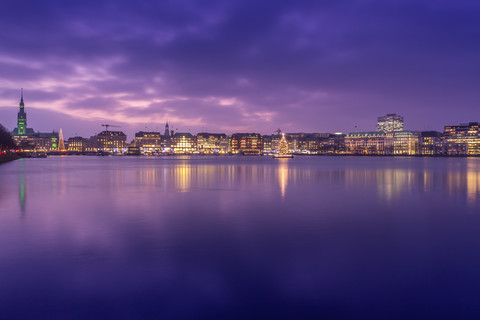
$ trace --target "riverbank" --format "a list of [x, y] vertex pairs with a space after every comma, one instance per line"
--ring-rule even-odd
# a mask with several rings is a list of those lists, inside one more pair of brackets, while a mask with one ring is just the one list
[[7, 163], [7, 162], [16, 160], [20, 158], [18, 155], [14, 154], [3, 154], [1, 155], [0, 156], [0, 164]]

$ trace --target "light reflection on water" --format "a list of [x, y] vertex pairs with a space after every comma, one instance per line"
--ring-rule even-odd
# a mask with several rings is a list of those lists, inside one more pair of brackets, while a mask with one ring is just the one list
[[155, 158], [51, 157], [47, 159], [25, 159], [0, 166], [0, 310], [0, 318], [86, 318], [213, 318], [248, 319], [259, 313], [274, 318], [316, 318], [320, 316], [385, 318], [454, 315], [458, 318], [480, 315], [476, 297], [480, 295], [479, 259], [480, 235], [480, 159], [301, 157], [280, 160], [264, 157], [175, 157]]
[[[442, 166], [402, 167], [392, 168], [387, 166], [379, 167], [360, 167], [353, 162], [365, 160], [351, 159], [353, 166], [342, 163], [337, 167], [313, 166], [304, 160], [301, 164], [291, 162], [298, 160], [281, 159], [274, 162], [235, 163], [235, 161], [215, 163], [216, 159], [204, 162], [201, 159], [197, 161], [170, 159], [159, 164], [153, 159], [143, 160], [139, 168], [117, 163], [112, 167], [92, 168], [78, 167], [84, 177], [73, 176], [76, 180], [89, 181], [87, 185], [107, 190], [113, 193], [131, 186], [145, 190], [157, 190], [181, 192], [189, 192], [220, 187], [232, 188], [239, 185], [260, 184], [270, 191], [274, 186], [274, 181], [278, 183], [279, 198], [285, 198], [289, 185], [294, 188], [307, 184], [330, 183], [334, 185], [341, 185], [347, 189], [361, 187], [375, 189], [379, 199], [388, 203], [415, 190], [416, 193], [441, 192], [450, 197], [460, 196], [465, 198], [466, 203], [473, 206], [477, 204], [480, 194], [480, 162], [476, 159], [409, 159], [407, 160], [430, 161], [443, 161]], [[71, 184], [72, 175], [71, 168], [63, 164], [55, 167], [56, 171], [50, 178], [48, 187], [58, 195], [63, 196], [68, 193], [67, 188], [75, 188], [78, 184]], [[19, 161], [15, 169], [18, 173], [18, 188], [21, 210], [25, 209], [25, 196], [26, 162], [39, 160], [24, 160]], [[465, 162], [463, 167], [452, 161]], [[89, 159], [80, 161], [88, 162]]]

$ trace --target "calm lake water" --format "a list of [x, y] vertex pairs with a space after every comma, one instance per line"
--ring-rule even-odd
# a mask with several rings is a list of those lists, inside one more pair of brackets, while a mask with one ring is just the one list
[[23, 159], [0, 166], [0, 319], [403, 319], [478, 319], [480, 314], [480, 159], [337, 157], [301, 157], [279, 160], [268, 157], [50, 157], [46, 159]]

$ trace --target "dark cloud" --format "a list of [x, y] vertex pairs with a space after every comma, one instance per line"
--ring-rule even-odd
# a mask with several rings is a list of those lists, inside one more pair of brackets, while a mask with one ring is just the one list
[[452, 2], [376, 0], [364, 1], [191, 1], [87, 1], [72, 3], [61, 1], [3, 1], [0, 13], [0, 89], [2, 106], [12, 105], [12, 109], [1, 109], [2, 118], [8, 116], [7, 126], [14, 126], [19, 87], [26, 87], [29, 97], [27, 105], [50, 110], [37, 120], [52, 119], [50, 112], [59, 112], [78, 119], [78, 124], [84, 124], [83, 135], [92, 134], [101, 119], [123, 123], [133, 134], [137, 123], [140, 130], [151, 119], [153, 127], [168, 119], [174, 119], [179, 130], [196, 132], [205, 129], [230, 132], [240, 128], [267, 133], [280, 126], [289, 131], [352, 131], [356, 125], [359, 129], [373, 129], [376, 117], [385, 113], [395, 112], [406, 116], [408, 129], [440, 129], [446, 124], [479, 120], [480, 41], [479, 2], [464, 0]]

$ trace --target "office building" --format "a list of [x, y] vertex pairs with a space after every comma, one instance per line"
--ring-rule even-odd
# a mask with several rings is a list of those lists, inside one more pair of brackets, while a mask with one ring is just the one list
[[449, 126], [445, 126], [444, 130], [445, 148], [447, 155], [480, 155], [480, 124], [477, 122], [472, 122], [464, 124]]
[[377, 118], [377, 131], [386, 132], [384, 133], [389, 133], [397, 131], [402, 131], [404, 127], [404, 120], [402, 116], [395, 114], [387, 114], [386, 116], [380, 117]]
[[393, 155], [415, 155], [419, 154], [419, 136], [416, 132], [410, 131], [397, 131], [393, 133]]
[[421, 155], [431, 155], [429, 156], [438, 155], [444, 155], [444, 140], [443, 136], [441, 132], [433, 131], [424, 131], [419, 133], [419, 151]]

